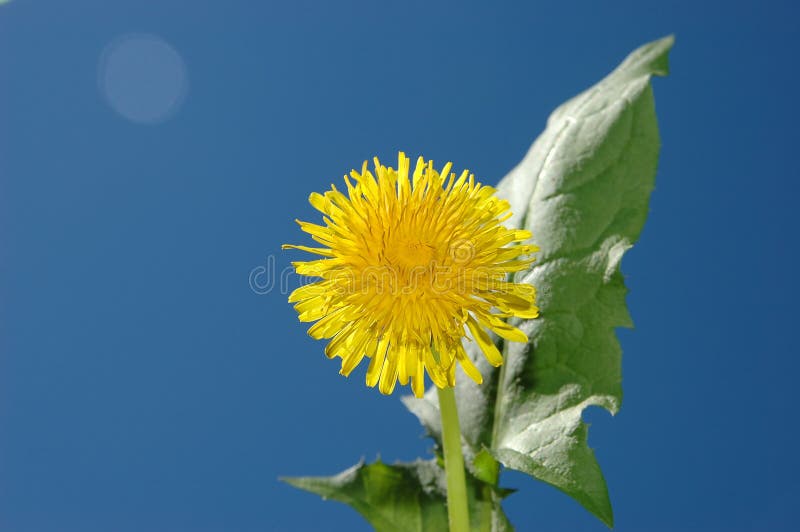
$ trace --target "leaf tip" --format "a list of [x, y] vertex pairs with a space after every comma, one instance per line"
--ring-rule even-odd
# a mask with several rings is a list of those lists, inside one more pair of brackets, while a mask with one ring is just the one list
[[667, 76], [669, 73], [669, 60], [668, 55], [676, 38], [671, 34], [643, 45], [632, 52], [628, 56], [619, 66], [618, 70], [624, 72], [628, 72], [634, 75], [640, 75], [645, 74], [661, 76]]
[[309, 491], [311, 491], [307, 489], [308, 483], [308, 477], [293, 477], [279, 476], [278, 480], [293, 487]]
[[614, 529], [614, 520], [613, 511], [609, 503], [607, 510], [600, 513], [595, 514], [609, 529]]

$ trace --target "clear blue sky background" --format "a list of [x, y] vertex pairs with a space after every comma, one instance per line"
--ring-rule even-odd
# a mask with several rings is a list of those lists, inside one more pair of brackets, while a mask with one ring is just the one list
[[[375, 153], [391, 160], [398, 149], [471, 168], [484, 182], [495, 183], [521, 158], [556, 105], [597, 81], [638, 45], [674, 32], [671, 77], [654, 81], [664, 146], [650, 215], [640, 243], [624, 259], [636, 329], [622, 331], [625, 404], [615, 419], [600, 410], [588, 412], [590, 440], [605, 471], [620, 531], [776, 531], [792, 529], [800, 496], [797, 445], [797, 239], [798, 9], [789, 2], [528, 2], [512, 3], [322, 2], [14, 0], [0, 8], [0, 529], [15, 532], [368, 530], [356, 512], [277, 482], [278, 475], [331, 474], [379, 453], [388, 462], [425, 455], [431, 444], [397, 397], [382, 397], [362, 385], [363, 369], [349, 380], [340, 377], [278, 291], [259, 296], [249, 288], [248, 274], [275, 254], [279, 270], [291, 259], [278, 246], [303, 239], [292, 220], [315, 216], [305, 199]], [[507, 500], [508, 514], [522, 531], [603, 530], [603, 526], [564, 494], [518, 474], [506, 474], [504, 484], [521, 490]], [[122, 75], [102, 68], [121, 35], [152, 34], [172, 47], [145, 65], [122, 61]], [[142, 125], [116, 112], [111, 101], [141, 118], [180, 80], [182, 60], [188, 82], [183, 98], [160, 123]], [[154, 78], [145, 82], [133, 75], [141, 70]]]

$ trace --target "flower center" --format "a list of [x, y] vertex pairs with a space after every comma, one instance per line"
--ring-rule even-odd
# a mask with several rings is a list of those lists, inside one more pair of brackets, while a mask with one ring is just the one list
[[429, 269], [434, 261], [436, 248], [428, 243], [416, 238], [402, 238], [386, 247], [385, 251], [387, 260], [390, 266], [396, 268], [398, 274], [407, 274], [413, 271], [417, 271], [421, 272]]

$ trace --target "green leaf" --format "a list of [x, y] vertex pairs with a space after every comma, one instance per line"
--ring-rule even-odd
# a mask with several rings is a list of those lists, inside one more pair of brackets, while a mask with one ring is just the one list
[[[379, 532], [397, 532], [424, 531], [437, 532], [449, 529], [446, 505], [446, 481], [444, 471], [435, 460], [419, 460], [413, 463], [388, 465], [379, 461], [368, 465], [362, 462], [337, 475], [329, 477], [304, 477], [283, 479], [291, 485], [327, 498], [346, 503], [356, 510]], [[472, 530], [504, 532], [514, 530], [499, 507], [499, 500], [507, 493], [468, 475], [468, 492]]]
[[[588, 426], [580, 419], [584, 409], [595, 404], [616, 414], [621, 402], [621, 351], [614, 328], [632, 325], [625, 302], [626, 289], [619, 268], [623, 254], [636, 241], [647, 217], [649, 197], [653, 187], [660, 144], [650, 77], [668, 74], [667, 56], [674, 38], [668, 37], [640, 47], [601, 82], [554, 110], [545, 129], [521, 163], [498, 184], [498, 195], [510, 201], [514, 215], [508, 224], [532, 230], [534, 241], [541, 249], [531, 270], [517, 274], [516, 281], [536, 285], [540, 318], [513, 322], [529, 335], [530, 344], [497, 342], [505, 354], [505, 363], [499, 371], [489, 366], [470, 343], [467, 349], [484, 376], [484, 385], [478, 386], [462, 373], [457, 378], [457, 396], [465, 455], [471, 471], [479, 476], [486, 466], [475, 460], [485, 447], [503, 466], [522, 471], [563, 490], [609, 526], [614, 522], [605, 481], [587, 440]], [[436, 394], [429, 391], [423, 399], [403, 398], [407, 406], [438, 441], [441, 432]]]

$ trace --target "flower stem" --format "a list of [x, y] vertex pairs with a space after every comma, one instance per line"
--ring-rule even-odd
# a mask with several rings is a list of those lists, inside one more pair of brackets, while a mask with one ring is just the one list
[[464, 464], [461, 445], [461, 436], [454, 390], [451, 386], [446, 388], [438, 388], [438, 395], [442, 426], [442, 437], [447, 484], [447, 503], [450, 532], [469, 532], [469, 518]]

